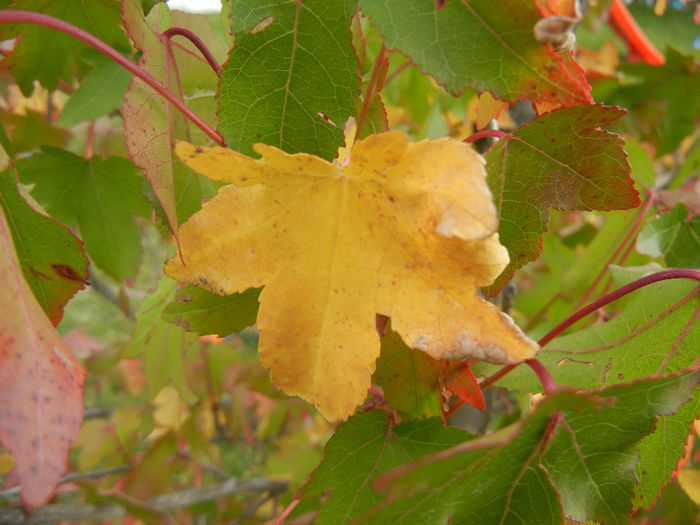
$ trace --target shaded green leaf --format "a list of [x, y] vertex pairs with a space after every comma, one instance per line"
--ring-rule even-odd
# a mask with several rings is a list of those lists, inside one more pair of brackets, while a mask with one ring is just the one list
[[[85, 49], [88, 45], [73, 37], [53, 29], [31, 24], [4, 24], [0, 29], [0, 41], [22, 34], [22, 36], [16, 48], [5, 60], [9, 66], [23, 94], [28, 97], [33, 91], [33, 81], [37, 80], [47, 89], [52, 90], [57, 87], [59, 80], [71, 81], [79, 58], [78, 52]], [[128, 43], [122, 27], [118, 1], [112, 0], [93, 0], [88, 2], [45, 0], [13, 0], [12, 9], [40, 12], [76, 25], [107, 43], [124, 51], [128, 49]]]
[[229, 147], [246, 155], [255, 156], [251, 145], [258, 143], [273, 145], [289, 153], [307, 152], [331, 161], [344, 142], [343, 127], [348, 117], [353, 114], [359, 89], [359, 64], [351, 43], [350, 24], [356, 3], [351, 0], [271, 1], [239, 0], [232, 3], [232, 16], [236, 44], [221, 72], [220, 90], [218, 94], [220, 129]]
[[443, 426], [440, 419], [407, 422], [392, 427], [385, 413], [376, 411], [357, 415], [340, 425], [326, 446], [324, 459], [314, 472], [310, 480], [300, 491], [300, 497], [305, 498], [332, 491], [318, 517], [317, 524], [347, 524], [361, 515], [384, 498], [372, 487], [378, 476], [393, 468], [456, 445], [472, 437], [467, 433], [457, 429]]
[[130, 342], [122, 351], [123, 357], [132, 357], [143, 356], [149, 398], [154, 399], [163, 387], [171, 382], [186, 403], [191, 404], [198, 399], [188, 385], [185, 375], [184, 355], [199, 343], [197, 336], [169, 323], [162, 318], [163, 309], [175, 298], [177, 282], [164, 276], [160, 281], [156, 290], [145, 298], [136, 311], [137, 326]]
[[639, 442], [645, 436], [653, 432], [659, 415], [670, 415], [688, 401], [700, 380], [700, 373], [694, 372], [645, 380], [630, 384], [615, 386], [596, 393], [600, 397], [614, 402], [613, 406], [604, 406], [598, 410], [588, 410], [577, 413], [567, 413], [564, 422], [558, 426], [542, 463], [552, 480], [560, 495], [565, 514], [575, 521], [583, 522], [590, 520], [608, 524], [629, 524], [632, 496], [637, 478], [634, 470], [639, 458]]
[[83, 80], [76, 91], [72, 95], [62, 110], [59, 120], [59, 124], [67, 127], [86, 120], [92, 120], [117, 110], [123, 102], [125, 92], [132, 74], [121, 66], [110, 61], [98, 67]]
[[380, 486], [389, 490], [388, 499], [378, 504], [370, 513], [362, 516], [356, 523], [380, 524], [391, 523], [428, 523], [433, 524], [470, 523], [477, 518], [478, 523], [484, 525], [511, 523], [539, 525], [562, 523], [562, 511], [557, 494], [546, 473], [539, 464], [552, 430], [551, 414], [562, 409], [594, 409], [598, 404], [588, 396], [564, 392], [547, 398], [529, 417], [494, 434], [469, 440], [439, 454], [413, 464], [404, 465], [379, 480]]
[[258, 308], [258, 299], [261, 289], [257, 288], [250, 289], [244, 292], [223, 296], [218, 295], [192, 285], [187, 285], [178, 291], [173, 302], [167, 305], [163, 312], [163, 318], [185, 329], [202, 335], [213, 334], [224, 337], [254, 324], [256, 319]]
[[422, 352], [411, 349], [404, 343], [400, 336], [387, 325], [386, 335], [382, 339], [381, 351], [376, 370], [372, 377], [372, 382], [382, 387], [385, 400], [390, 407], [398, 412], [402, 419], [423, 419], [431, 417], [442, 417], [442, 398], [437, 377], [438, 373], [434, 368], [428, 355]]
[[8, 171], [0, 174], [0, 202], [12, 234], [18, 258], [25, 278], [40, 305], [54, 324], [59, 322], [63, 314], [63, 307], [77, 291], [83, 289], [88, 277], [87, 266], [88, 262], [83, 250], [81, 242], [63, 225], [31, 208], [18, 193], [14, 176]]
[[488, 0], [447, 1], [441, 8], [437, 2], [407, 2], [400, 0], [375, 1], [359, 0], [359, 6], [385, 38], [387, 47], [399, 50], [453, 94], [460, 94], [467, 86], [479, 91], [487, 90], [506, 102], [514, 102], [521, 98], [550, 102], [567, 106], [591, 102], [589, 88], [581, 71], [569, 54], [557, 55], [534, 39], [533, 27], [541, 17], [534, 3], [511, 0], [498, 3], [498, 9]]
[[541, 238], [546, 229], [549, 218], [549, 208], [573, 210], [608, 210], [633, 208], [640, 203], [631, 179], [621, 140], [618, 136], [602, 131], [597, 128], [623, 116], [624, 111], [618, 108], [591, 105], [559, 109], [543, 115], [500, 140], [485, 156], [487, 161], [488, 183], [500, 214], [499, 239], [507, 247], [511, 263], [487, 290], [491, 294], [497, 292], [510, 278], [516, 269], [537, 258], [541, 247]]
[[700, 215], [689, 218], [688, 209], [684, 204], [679, 204], [668, 212], [647, 221], [646, 225], [639, 235], [637, 241], [637, 251], [655, 257], [663, 256], [667, 266], [682, 268], [700, 268]]
[[141, 195], [142, 180], [133, 164], [126, 159], [115, 157], [86, 159], [64, 150], [44, 146], [40, 152], [30, 157], [18, 160], [17, 166], [20, 182], [34, 185], [32, 194], [51, 216], [66, 224], [77, 223], [88, 254], [94, 262], [116, 280], [121, 280], [134, 274], [141, 257], [141, 237], [132, 214], [148, 217], [151, 209]]

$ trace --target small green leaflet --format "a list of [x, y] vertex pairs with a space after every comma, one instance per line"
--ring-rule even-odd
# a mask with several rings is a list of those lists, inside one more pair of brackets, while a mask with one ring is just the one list
[[240, 293], [223, 296], [218, 295], [192, 285], [187, 285], [178, 291], [173, 302], [167, 305], [163, 312], [163, 318], [187, 330], [202, 335], [214, 334], [224, 337], [255, 324], [258, 310], [258, 299], [261, 289], [257, 288]]
[[220, 130], [230, 148], [253, 157], [253, 143], [263, 143], [275, 146], [289, 153], [306, 152], [331, 161], [336, 155], [338, 148], [344, 144], [343, 127], [355, 109], [355, 100], [359, 92], [359, 63], [351, 43], [350, 24], [355, 8], [354, 0], [287, 0], [281, 1], [237, 0], [232, 3], [232, 17], [236, 43], [222, 69], [220, 87], [217, 97], [219, 104]]
[[61, 112], [59, 124], [67, 127], [88, 120], [92, 120], [115, 111], [119, 109], [124, 100], [124, 95], [128, 84], [132, 76], [130, 72], [114, 62], [109, 61], [99, 66], [82, 81], [77, 90], [73, 93]]
[[415, 419], [423, 419], [431, 417], [442, 417], [443, 411], [442, 405], [443, 401], [438, 382], [438, 371], [433, 367], [427, 354], [409, 348], [397, 333], [390, 329], [388, 323], [386, 333], [382, 340], [381, 351], [376, 370], [372, 378], [372, 383], [382, 387], [385, 400], [388, 406], [397, 411], [402, 420]]
[[77, 223], [88, 254], [95, 263], [118, 282], [134, 274], [141, 259], [141, 236], [134, 220], [133, 213], [146, 218], [150, 216], [150, 208], [141, 195], [143, 181], [134, 165], [126, 159], [117, 157], [86, 159], [67, 151], [51, 147], [42, 147], [38, 154], [16, 161], [20, 182], [35, 185], [31, 193], [52, 217], [67, 225]]

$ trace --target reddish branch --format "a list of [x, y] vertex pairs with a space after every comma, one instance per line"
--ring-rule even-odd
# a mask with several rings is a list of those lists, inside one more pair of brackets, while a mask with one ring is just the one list
[[180, 27], [172, 27], [163, 32], [163, 37], [169, 40], [176, 35], [183, 36], [189, 40], [200, 51], [202, 55], [216, 73], [218, 74], [220, 70], [220, 65], [201, 39], [188, 29]]
[[0, 10], [0, 23], [27, 23], [44, 26], [64, 33], [74, 37], [89, 45], [126, 69], [143, 81], [177, 108], [188, 118], [216, 142], [225, 147], [224, 138], [219, 133], [188, 107], [153, 76], [101, 40], [80, 28], [59, 19], [43, 14], [17, 10]]
[[[614, 252], [602, 268], [593, 282], [588, 288], [574, 308], [575, 311], [582, 306], [604, 277], [609, 267], [627, 245], [630, 240], [634, 239], [649, 211], [653, 202], [653, 197], [651, 191], [646, 190], [646, 202], [639, 212], [635, 221], [630, 230]], [[629, 245], [634, 247], [634, 241]]]
[[382, 45], [381, 49], [374, 63], [367, 89], [360, 112], [359, 112], [356, 125], [355, 142], [361, 138], [361, 132], [369, 110], [369, 106], [374, 95], [380, 91], [384, 81], [388, 66], [387, 51], [386, 47]]
[[627, 8], [621, 0], [613, 0], [609, 13], [609, 24], [628, 44], [633, 54], [637, 54], [644, 61], [652, 65], [663, 65], [665, 62], [665, 58], [648, 39], [629, 12]]
[[[700, 271], [688, 269], [668, 269], [643, 277], [616, 290], [591, 303], [568, 317], [537, 342], [542, 348], [558, 335], [581, 319], [600, 308], [636, 290], [659, 281], [682, 278], [694, 280], [700, 282]], [[504, 367], [481, 382], [479, 386], [482, 390], [490, 386], [513, 370], [518, 364], [513, 364]], [[533, 364], [528, 363], [532, 368]], [[547, 388], [543, 383], [543, 388]]]

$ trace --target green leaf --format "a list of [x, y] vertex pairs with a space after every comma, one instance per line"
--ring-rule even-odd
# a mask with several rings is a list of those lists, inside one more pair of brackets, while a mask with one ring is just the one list
[[354, 416], [339, 426], [326, 446], [324, 459], [314, 472], [310, 480], [301, 490], [300, 497], [305, 498], [332, 491], [316, 521], [319, 525], [349, 523], [377, 504], [383, 498], [372, 488], [377, 477], [391, 469], [424, 456], [445, 450], [472, 437], [468, 433], [451, 427], [445, 427], [439, 419], [406, 422], [393, 427], [384, 413], [374, 411]]
[[229, 147], [244, 154], [254, 156], [252, 144], [263, 143], [275, 146], [289, 153], [306, 152], [330, 160], [336, 156], [338, 148], [344, 144], [343, 128], [347, 119], [353, 114], [359, 89], [359, 64], [351, 43], [350, 24], [355, 8], [354, 0], [312, 0], [301, 3], [294, 0], [276, 1], [238, 0], [231, 3], [236, 42], [222, 71], [218, 99], [219, 103], [220, 129]]
[[186, 221], [189, 217], [201, 209], [202, 201], [215, 197], [217, 190], [224, 185], [205, 176], [198, 174], [175, 157], [172, 164], [175, 189], [175, 204], [178, 223], [181, 224]]
[[256, 288], [240, 293], [223, 296], [218, 295], [192, 285], [188, 285], [177, 292], [174, 301], [163, 310], [163, 319], [175, 324], [185, 329], [202, 335], [213, 334], [224, 337], [254, 324], [256, 319], [258, 308], [258, 299], [261, 289]]
[[[700, 344], [700, 331], [695, 320], [700, 304], [695, 282], [675, 280], [657, 283], [635, 292], [625, 310], [608, 322], [555, 339], [537, 356], [558, 384], [587, 389], [594, 389], [613, 384], [681, 370], [695, 362]], [[685, 452], [684, 446], [700, 403], [697, 394], [694, 402], [680, 408], [677, 414], [660, 418], [657, 432], [644, 438], [641, 445], [641, 461], [637, 468], [641, 482], [635, 489], [635, 506], [647, 508], [652, 505], [661, 487], [665, 485]], [[499, 381], [499, 385], [524, 391], [537, 391], [541, 388], [537, 379], [530, 370], [519, 367]], [[489, 374], [495, 371], [494, 366], [480, 367], [480, 373]], [[628, 272], [625, 281], [641, 277]]]
[[508, 248], [510, 263], [496, 281], [487, 289], [487, 293], [494, 294], [510, 279], [516, 269], [537, 258], [541, 247], [541, 238], [546, 229], [549, 218], [549, 208], [573, 210], [608, 210], [633, 208], [639, 204], [639, 199], [629, 175], [629, 169], [619, 137], [597, 128], [621, 117], [625, 112], [618, 108], [595, 105], [559, 109], [543, 115], [500, 140], [485, 156], [487, 161], [488, 183], [500, 214], [499, 239]]
[[24, 276], [41, 306], [55, 326], [63, 316], [63, 307], [77, 291], [83, 289], [88, 277], [87, 266], [88, 262], [83, 250], [81, 242], [63, 225], [31, 208], [28, 204], [18, 193], [15, 180], [11, 172], [0, 173], [0, 202], [12, 234], [14, 243]]
[[[4, 24], [0, 29], [0, 40], [9, 39], [21, 34], [22, 36], [16, 48], [5, 60], [9, 66], [23, 94], [28, 97], [33, 91], [33, 81], [37, 80], [49, 90], [55, 90], [60, 80], [71, 81], [79, 59], [78, 52], [85, 49], [87, 45], [73, 37], [53, 29], [31, 24]], [[13, 0], [12, 9], [38, 12], [61, 19], [83, 29], [107, 43], [123, 51], [128, 50], [128, 43], [123, 30], [119, 9], [119, 3], [113, 0], [92, 0], [88, 2], [81, 2], [65, 0]]]
[[177, 282], [164, 276], [159, 282], [157, 289], [140, 304], [135, 315], [137, 320], [136, 330], [130, 342], [122, 351], [122, 357], [132, 357], [143, 356], [147, 387], [150, 399], [154, 399], [163, 387], [171, 382], [186, 403], [193, 404], [198, 399], [187, 384], [183, 356], [199, 343], [197, 336], [167, 322], [162, 316], [163, 310], [175, 298]]
[[477, 522], [481, 525], [512, 523], [539, 525], [562, 523], [562, 510], [556, 491], [539, 463], [546, 449], [547, 439], [551, 431], [551, 417], [557, 410], [586, 408], [591, 410], [599, 405], [588, 396], [564, 392], [545, 399], [529, 417], [494, 434], [477, 437], [457, 445], [453, 448], [415, 463], [404, 465], [380, 478], [377, 483], [390, 492], [386, 501], [378, 500], [376, 508], [356, 522], [365, 524], [416, 523], [444, 524]]
[[385, 38], [387, 47], [399, 50], [453, 94], [460, 94], [467, 86], [479, 91], [487, 90], [498, 98], [510, 103], [523, 98], [569, 106], [591, 102], [589, 88], [580, 69], [568, 54], [556, 55], [534, 39], [533, 27], [541, 17], [534, 3], [511, 0], [499, 2], [497, 10], [489, 0], [446, 1], [441, 8], [434, 2], [424, 1], [420, 2], [359, 0], [359, 6]]
[[134, 274], [141, 257], [141, 237], [132, 214], [148, 217], [151, 209], [141, 195], [142, 180], [132, 163], [126, 159], [115, 157], [86, 159], [64, 150], [44, 146], [40, 152], [30, 157], [18, 160], [17, 167], [19, 178], [22, 183], [35, 185], [31, 193], [51, 216], [66, 224], [77, 223], [88, 253], [94, 262], [116, 280], [121, 280]]
[[382, 340], [381, 351], [376, 370], [372, 378], [372, 382], [382, 387], [385, 401], [392, 409], [396, 410], [403, 420], [412, 419], [423, 419], [433, 417], [442, 417], [442, 398], [436, 372], [427, 354], [409, 348], [397, 333], [390, 329], [388, 323], [386, 334]]
[[[624, 310], [605, 323], [586, 328], [554, 339], [538, 355], [538, 360], [549, 370], [557, 384], [586, 389], [595, 389], [626, 381], [632, 381], [661, 373], [677, 372], [694, 363], [700, 346], [700, 329], [692, 323], [694, 314], [700, 303], [695, 281], [677, 279], [658, 282], [634, 292]], [[541, 391], [541, 386], [536, 376], [524, 367], [518, 367], [498, 382], [500, 386], [527, 392]], [[488, 373], [485, 367], [480, 369], [480, 373]]]
[[[606, 98], [606, 102], [624, 105], [634, 111], [632, 115], [638, 115], [647, 122], [634, 123], [639, 130], [649, 130], [648, 138], [657, 144], [657, 157], [674, 151], [685, 137], [692, 134], [700, 117], [700, 68], [692, 54], [685, 56], [669, 47], [666, 51], [666, 63], [661, 66], [653, 66], [646, 64], [629, 64], [621, 67], [621, 79], [619, 89]], [[647, 120], [652, 113], [656, 113], [651, 123]]]
[[670, 415], [688, 401], [700, 380], [700, 372], [695, 372], [645, 380], [606, 389], [596, 393], [603, 399], [615, 402], [610, 406], [605, 406], [598, 410], [590, 410], [565, 414], [565, 423], [559, 424], [542, 463], [560, 495], [565, 514], [576, 522], [596, 521], [601, 523], [619, 525], [630, 523], [631, 501], [636, 480], [635, 469], [639, 456], [638, 448], [640, 439], [654, 431], [658, 415]]
[[625, 136], [625, 150], [628, 156], [628, 161], [631, 168], [631, 174], [635, 181], [647, 189], [653, 189], [656, 179], [655, 169], [652, 161], [648, 153], [636, 139], [630, 136]]
[[649, 509], [654, 505], [661, 490], [667, 484], [674, 474], [686, 452], [686, 445], [688, 436], [692, 431], [692, 425], [700, 410], [700, 392], [696, 390], [692, 400], [679, 408], [674, 415], [660, 417], [654, 433], [645, 437], [640, 444], [640, 460], [636, 467], [636, 473], [640, 481], [635, 487], [634, 507], [638, 509]]
[[655, 257], [663, 256], [667, 266], [681, 268], [700, 268], [700, 215], [689, 218], [688, 209], [684, 204], [679, 204], [670, 211], [647, 221], [646, 225], [639, 235], [637, 241], [637, 251]]
[[[199, 208], [200, 202], [197, 198], [212, 196], [208, 191], [197, 192], [198, 187], [203, 188], [201, 180], [189, 169], [175, 161], [171, 149], [171, 139], [178, 138], [204, 142], [203, 133], [177, 111], [161, 96], [139, 79], [135, 78], [129, 85], [122, 110], [126, 142], [129, 153], [136, 165], [143, 168], [164, 213], [171, 231], [176, 232], [178, 225], [191, 211]], [[123, 4], [125, 27], [135, 46], [142, 52], [139, 65], [172, 90], [183, 94], [190, 108], [212, 125], [216, 124], [216, 105], [214, 97], [218, 80], [217, 75], [201, 57], [201, 53], [182, 37], [173, 37], [171, 44], [174, 58], [168, 59], [161, 34], [170, 27], [182, 27], [195, 33], [219, 61], [224, 59], [229, 43], [217, 37], [212, 25], [218, 18], [169, 11], [165, 2], [154, 6], [146, 19], [138, 0], [125, 0]], [[194, 187], [189, 184], [198, 181]]]
[[132, 74], [121, 66], [110, 61], [98, 67], [83, 80], [76, 91], [72, 95], [62, 110], [59, 122], [60, 126], [68, 127], [83, 121], [92, 120], [117, 110], [123, 102], [125, 92]]

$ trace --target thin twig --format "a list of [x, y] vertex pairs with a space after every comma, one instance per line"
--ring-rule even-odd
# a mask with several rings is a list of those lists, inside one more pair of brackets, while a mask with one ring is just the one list
[[181, 27], [172, 27], [163, 32], [164, 37], [169, 40], [176, 35], [183, 36], [189, 40], [202, 54], [205, 59], [213, 69], [215, 73], [219, 73], [221, 68], [217, 60], [199, 37], [189, 30]]
[[98, 38], [78, 27], [56, 18], [39, 13], [16, 10], [0, 10], [0, 23], [27, 23], [44, 26], [65, 33], [78, 39], [94, 48], [132, 73], [152, 88], [176, 107], [188, 118], [220, 145], [225, 146], [224, 137], [213, 128], [172, 93], [155, 78], [142, 68], [125, 57], [113, 48]]
[[388, 64], [387, 57], [387, 48], [382, 44], [379, 54], [375, 60], [361, 109], [358, 115], [355, 136], [355, 143], [361, 138], [361, 132], [369, 110], [369, 106], [372, 98], [381, 89], [384, 79], [383, 77], [386, 73]]
[[[273, 496], [283, 493], [288, 487], [288, 482], [258, 478], [248, 479], [230, 478], [224, 482], [205, 486], [200, 488], [183, 490], [150, 498], [143, 503], [159, 512], [166, 513], [172, 510], [219, 499], [237, 494], [269, 492]], [[19, 525], [68, 521], [74, 522], [91, 520], [96, 521], [105, 521], [127, 516], [127, 511], [123, 506], [116, 503], [92, 504], [54, 504], [35, 509], [31, 517], [26, 516], [23, 511], [16, 509], [3, 509], [0, 513], [0, 525]]]

